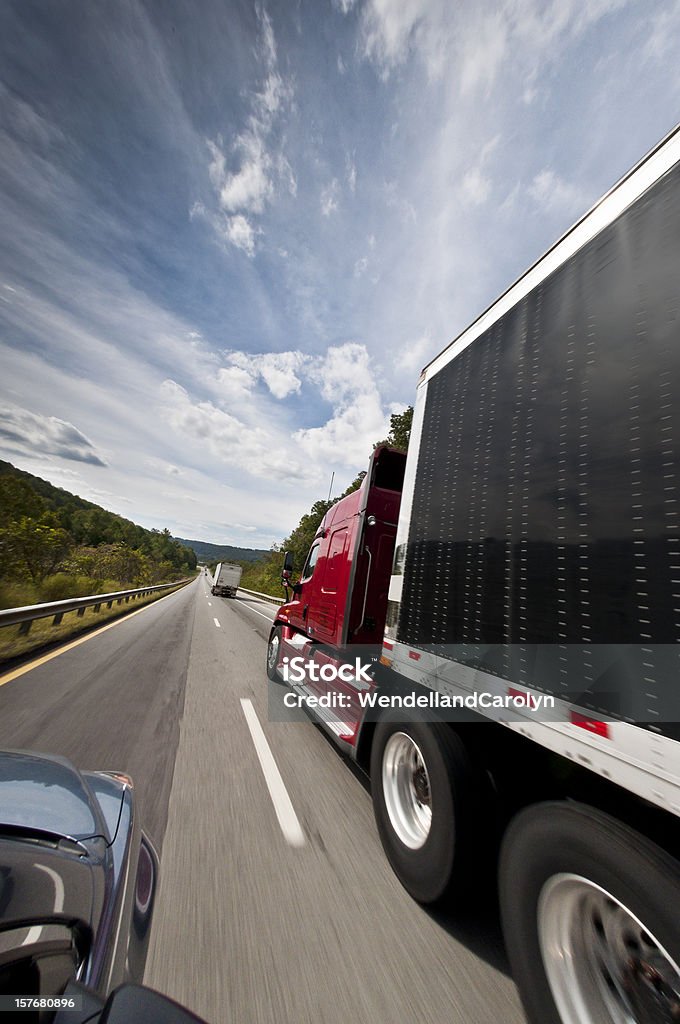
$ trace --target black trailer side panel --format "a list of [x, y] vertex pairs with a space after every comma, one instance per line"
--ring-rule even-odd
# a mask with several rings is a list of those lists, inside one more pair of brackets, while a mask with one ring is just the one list
[[503, 676], [564, 697], [584, 690], [582, 704], [626, 718], [660, 724], [677, 714], [680, 671], [680, 635], [680, 170], [677, 165], [619, 217], [429, 380], [405, 568], [397, 639], [413, 646], [436, 646], [441, 655], [455, 658], [451, 646], [465, 644], [465, 657]]

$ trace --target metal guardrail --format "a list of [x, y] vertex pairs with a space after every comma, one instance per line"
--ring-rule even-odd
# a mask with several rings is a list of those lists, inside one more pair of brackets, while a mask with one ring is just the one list
[[118, 592], [80, 597], [53, 602], [31, 605], [12, 609], [0, 610], [0, 627], [20, 624], [19, 635], [26, 635], [30, 630], [32, 622], [37, 619], [53, 616], [53, 625], [58, 625], [62, 620], [64, 614], [77, 610], [78, 617], [82, 616], [88, 607], [94, 607], [95, 612], [99, 611], [102, 605], [112, 608], [114, 603], [121, 604], [149, 594], [153, 592], [177, 587], [192, 582], [193, 578], [171, 583], [144, 587]]
[[284, 600], [283, 595], [276, 597], [258, 592], [239, 586], [238, 590], [240, 590], [248, 594], [259, 597], [279, 605], [283, 604]]

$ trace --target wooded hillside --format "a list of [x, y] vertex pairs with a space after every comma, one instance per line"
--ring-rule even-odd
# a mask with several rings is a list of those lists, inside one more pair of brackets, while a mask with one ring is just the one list
[[174, 540], [168, 530], [149, 530], [6, 462], [0, 461], [0, 607], [9, 607], [174, 580], [191, 574], [196, 568], [196, 553]]

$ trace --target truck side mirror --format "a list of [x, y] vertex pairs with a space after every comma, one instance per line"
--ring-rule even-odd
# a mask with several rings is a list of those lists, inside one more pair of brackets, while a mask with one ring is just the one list
[[286, 571], [290, 577], [293, 569], [293, 553], [290, 551], [286, 551], [284, 554], [283, 572], [285, 576]]

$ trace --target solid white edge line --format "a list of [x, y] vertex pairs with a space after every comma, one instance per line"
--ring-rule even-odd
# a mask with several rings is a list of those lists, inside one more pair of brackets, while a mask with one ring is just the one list
[[274, 619], [252, 607], [248, 604], [242, 601], [243, 606], [254, 612], [262, 617], [266, 618], [270, 623], [274, 623]]
[[277, 817], [284, 837], [289, 845], [300, 848], [305, 845], [305, 837], [282, 778], [251, 700], [242, 698], [240, 701]]
[[215, 625], [217, 628], [221, 628], [221, 624], [220, 623], [216, 617], [215, 616], [213, 622], [214, 620]]

